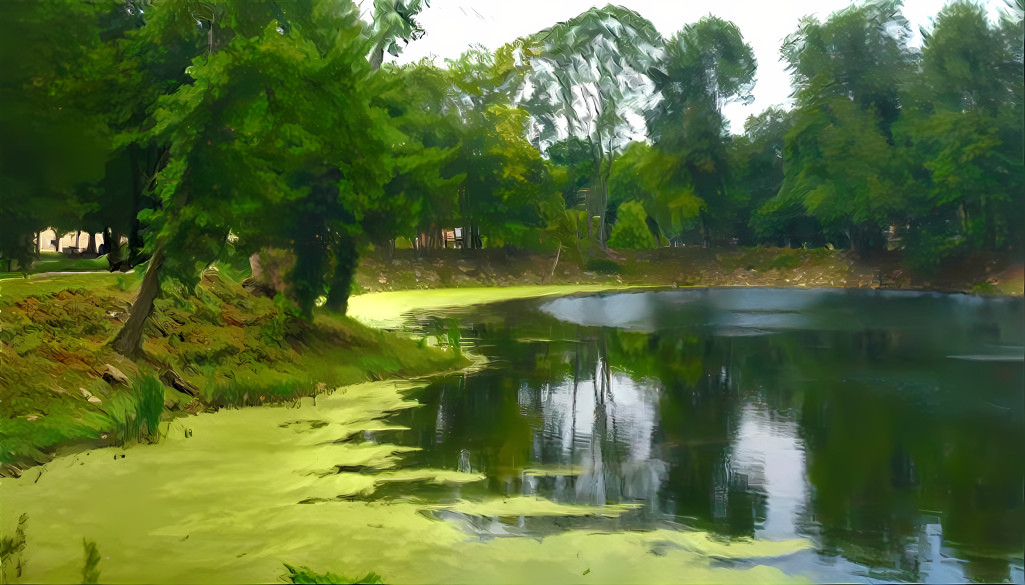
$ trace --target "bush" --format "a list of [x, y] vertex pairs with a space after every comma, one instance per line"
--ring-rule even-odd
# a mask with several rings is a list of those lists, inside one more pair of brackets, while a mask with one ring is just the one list
[[647, 225], [647, 215], [641, 203], [634, 201], [629, 201], [622, 204], [618, 210], [618, 219], [612, 230], [609, 241], [609, 246], [614, 248], [633, 249], [641, 250], [653, 248], [656, 243], [655, 239]]

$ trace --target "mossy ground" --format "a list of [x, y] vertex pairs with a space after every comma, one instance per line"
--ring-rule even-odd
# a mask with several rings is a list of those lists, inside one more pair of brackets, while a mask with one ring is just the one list
[[[171, 291], [158, 301], [147, 327], [143, 359], [134, 362], [119, 355], [107, 345], [126, 318], [138, 285], [138, 276], [107, 274], [42, 275], [0, 281], [0, 461], [6, 473], [19, 473], [19, 467], [47, 460], [61, 445], [98, 445], [122, 442], [147, 434], [141, 422], [153, 408], [153, 384], [161, 379], [163, 417], [206, 410], [281, 402], [325, 392], [341, 385], [389, 377], [417, 376], [462, 366], [468, 362], [454, 351], [423, 346], [416, 341], [370, 328], [342, 316], [321, 314], [311, 323], [281, 313], [271, 299], [250, 294], [235, 280], [212, 270], [206, 272], [199, 286], [188, 294]], [[126, 385], [112, 379], [107, 366], [113, 366], [133, 381]], [[175, 384], [198, 392], [195, 398], [172, 388]]]

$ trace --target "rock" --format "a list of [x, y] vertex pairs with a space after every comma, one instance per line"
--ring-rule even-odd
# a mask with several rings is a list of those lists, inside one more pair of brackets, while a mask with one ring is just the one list
[[458, 269], [465, 274], [471, 274], [478, 271], [478, 269], [475, 265], [468, 261], [460, 259], [455, 264]]
[[130, 380], [121, 370], [109, 364], [105, 364], [100, 370], [101, 377], [110, 385], [119, 384], [127, 386], [130, 385]]
[[80, 388], [80, 391], [85, 398], [86, 398], [88, 402], [95, 403], [100, 403], [102, 400], [98, 397], [92, 394], [91, 392], [84, 388]]

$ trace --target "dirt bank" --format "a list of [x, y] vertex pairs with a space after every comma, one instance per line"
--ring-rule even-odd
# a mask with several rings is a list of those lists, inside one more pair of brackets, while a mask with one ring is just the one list
[[875, 288], [994, 294], [1022, 295], [1025, 290], [1022, 260], [991, 254], [953, 260], [931, 275], [916, 274], [907, 267], [898, 253], [883, 253], [866, 259], [845, 251], [762, 248], [751, 249], [735, 248], [709, 249], [686, 247], [637, 252], [629, 251], [614, 252], [611, 258], [596, 260], [572, 259], [564, 252], [556, 265], [555, 256], [488, 250], [436, 250], [425, 256], [414, 255], [410, 250], [399, 250], [390, 264], [372, 256], [363, 259], [357, 274], [357, 284], [365, 292], [462, 287], [536, 285], [602, 284], [705, 286], [745, 286]]

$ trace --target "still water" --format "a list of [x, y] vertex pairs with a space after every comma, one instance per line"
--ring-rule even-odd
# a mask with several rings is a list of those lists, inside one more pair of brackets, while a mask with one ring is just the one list
[[[544, 536], [582, 527], [607, 531], [667, 529], [708, 531], [724, 539], [810, 539], [814, 548], [773, 561], [784, 572], [820, 581], [1023, 582], [1025, 424], [1023, 420], [1025, 317], [1022, 300], [902, 292], [748, 289], [720, 289], [630, 293], [515, 301], [418, 315], [409, 322], [413, 330], [447, 340], [458, 327], [463, 345], [491, 359], [491, 366], [476, 373], [442, 378], [416, 395], [422, 407], [401, 411], [391, 421], [411, 429], [390, 439], [421, 450], [408, 455], [404, 465], [484, 473], [486, 481], [418, 494], [438, 501], [526, 495], [582, 506], [639, 505], [614, 519], [519, 517], [470, 522], [469, 531], [490, 536]], [[401, 494], [384, 490], [374, 497], [391, 498]], [[454, 522], [470, 520], [441, 515]]]

